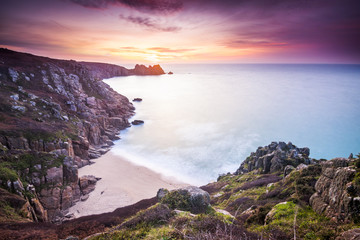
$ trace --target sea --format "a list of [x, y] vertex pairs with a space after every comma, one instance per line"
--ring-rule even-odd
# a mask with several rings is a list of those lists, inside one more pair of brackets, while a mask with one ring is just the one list
[[331, 159], [337, 157], [347, 157], [352, 153], [356, 156], [360, 151], [360, 65], [294, 64], [176, 64], [162, 66], [165, 71], [175, 73], [156, 76], [135, 76], [117, 77], [103, 80], [116, 91], [132, 100], [134, 98], [142, 98], [143, 102], [133, 102], [137, 112], [130, 121], [136, 119], [145, 121], [143, 125], [133, 126], [121, 132], [121, 139], [117, 141], [111, 151], [115, 154], [124, 157], [135, 164], [147, 167], [166, 176], [172, 176], [183, 182], [195, 185], [200, 185], [215, 181], [219, 175], [236, 171], [244, 159], [261, 146], [265, 146], [274, 141], [290, 142], [299, 147], [310, 147], [310, 158], [321, 159]]

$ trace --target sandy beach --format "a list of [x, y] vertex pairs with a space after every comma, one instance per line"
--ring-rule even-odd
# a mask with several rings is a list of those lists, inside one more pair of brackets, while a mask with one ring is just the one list
[[89, 194], [89, 198], [83, 202], [79, 202], [69, 209], [69, 214], [73, 213], [75, 217], [78, 217], [114, 211], [117, 208], [126, 206], [137, 202], [143, 199], [150, 198], [155, 196], [159, 188], [175, 189], [181, 187], [189, 185], [168, 177], [166, 177], [147, 168], [135, 165], [122, 157], [115, 155], [110, 151], [94, 161], [95, 163], [79, 169], [79, 176], [88, 175], [93, 175], [102, 179], [97, 182], [95, 190]]

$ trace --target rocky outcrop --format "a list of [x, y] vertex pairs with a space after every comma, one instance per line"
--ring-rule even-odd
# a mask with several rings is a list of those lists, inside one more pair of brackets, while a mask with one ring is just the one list
[[156, 65], [147, 67], [144, 65], [139, 65], [137, 64], [134, 69], [129, 70], [130, 75], [160, 75], [165, 74], [165, 73], [161, 67], [159, 66], [161, 65]]
[[302, 163], [309, 164], [311, 161], [309, 157], [310, 151], [308, 147], [302, 148], [298, 148], [290, 142], [287, 144], [283, 142], [273, 142], [269, 145], [264, 147], [260, 147], [248, 157], [243, 162], [234, 174], [240, 174], [252, 171], [257, 170], [264, 174], [284, 171], [284, 168], [289, 165], [295, 167]]
[[[0, 143], [0, 155], [1, 161], [9, 162], [7, 169], [11, 171], [16, 170], [13, 174], [21, 175], [22, 179], [34, 187], [34, 192], [37, 200], [28, 199], [40, 219], [54, 221], [64, 216], [69, 208], [90, 192], [94, 185], [90, 179], [85, 180], [78, 177], [78, 168], [90, 164], [90, 160], [107, 152], [113, 144], [113, 140], [119, 139], [118, 135], [121, 130], [131, 126], [128, 120], [134, 113], [134, 108], [127, 98], [117, 93], [100, 79], [118, 76], [137, 75], [151, 75], [164, 74], [160, 66], [147, 67], [138, 65], [133, 69], [129, 69], [111, 64], [93, 63], [59, 60], [36, 56], [12, 51], [5, 49], [0, 49], [0, 116], [1, 120]], [[2, 181], [0, 185], [9, 190], [25, 196], [26, 189], [22, 190], [15, 180], [9, 183]], [[14, 157], [18, 159], [21, 164], [14, 164]], [[84, 187], [86, 180], [88, 185]]]
[[359, 220], [360, 212], [360, 193], [357, 191], [353, 181], [357, 170], [352, 166], [350, 166], [350, 160], [343, 158], [335, 158], [335, 159], [321, 163], [322, 169], [322, 173], [315, 186], [316, 193], [313, 194], [310, 199], [310, 204], [316, 213], [322, 214], [336, 221], [344, 222], [354, 220]]

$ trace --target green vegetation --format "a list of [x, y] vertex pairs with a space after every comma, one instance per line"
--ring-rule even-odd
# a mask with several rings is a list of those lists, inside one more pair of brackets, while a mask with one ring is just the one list
[[17, 180], [18, 176], [16, 172], [12, 169], [11, 168], [11, 164], [7, 162], [1, 162], [0, 165], [0, 179], [5, 185], [8, 180], [12, 181], [12, 182]]
[[31, 175], [36, 172], [38, 173], [40, 178], [46, 175], [47, 170], [53, 167], [60, 167], [63, 163], [65, 156], [62, 155], [57, 157], [49, 153], [41, 152], [22, 152], [17, 155], [1, 156], [0, 159], [0, 178], [3, 182], [2, 184], [4, 188], [7, 188], [6, 184], [7, 180], [16, 181], [20, 177], [21, 181], [25, 184], [31, 179]]
[[19, 222], [28, 221], [24, 213], [21, 209], [17, 209], [9, 205], [9, 203], [4, 201], [0, 201], [0, 222]]
[[232, 234], [235, 236], [240, 233], [247, 235], [240, 228], [232, 223], [227, 216], [217, 213], [213, 210], [205, 214], [194, 215], [187, 212], [178, 212], [176, 213], [166, 205], [162, 204], [158, 204], [148, 209], [140, 212], [133, 217], [122, 224], [98, 236], [91, 238], [95, 240], [110, 239], [145, 239], [149, 240], [158, 239], [167, 240], [174, 239], [209, 239], [210, 235], [214, 239], [229, 239]]
[[190, 195], [186, 190], [184, 193], [180, 193], [179, 191], [168, 192], [161, 200], [161, 203], [168, 205], [171, 209], [178, 209], [186, 211], [190, 211], [191, 209], [190, 199]]

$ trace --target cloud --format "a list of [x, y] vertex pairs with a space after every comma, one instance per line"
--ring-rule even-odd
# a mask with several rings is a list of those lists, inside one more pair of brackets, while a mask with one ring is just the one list
[[147, 48], [147, 50], [159, 52], [164, 53], [183, 53], [197, 50], [195, 49], [175, 49], [160, 47], [153, 47], [151, 48]]
[[289, 43], [285, 42], [280, 42], [262, 41], [244, 40], [240, 39], [242, 40], [233, 40], [226, 42], [225, 46], [227, 46], [239, 48], [260, 47], [284, 47], [289, 45]]
[[169, 13], [179, 11], [183, 6], [183, 1], [179, 0], [69, 0], [72, 2], [79, 5], [83, 6], [83, 7], [99, 9], [104, 9], [115, 6], [125, 7], [129, 7], [141, 11], [145, 11], [156, 12]]
[[143, 26], [147, 27], [147, 28], [159, 31], [168, 32], [175, 32], [181, 30], [181, 28], [176, 26], [165, 26], [160, 23], [156, 20], [152, 18], [148, 17], [143, 17], [135, 16], [129, 15], [131, 16], [125, 16], [121, 14], [119, 16], [120, 18], [132, 23]]

